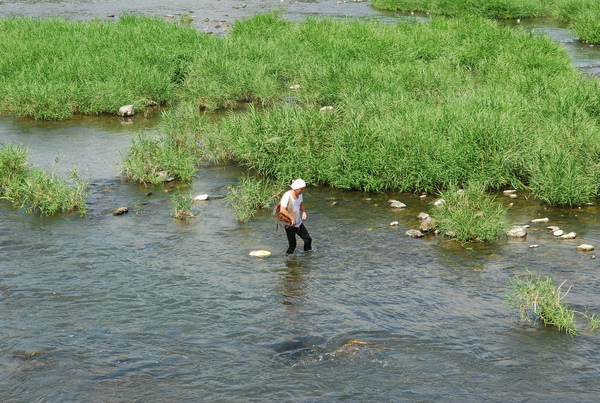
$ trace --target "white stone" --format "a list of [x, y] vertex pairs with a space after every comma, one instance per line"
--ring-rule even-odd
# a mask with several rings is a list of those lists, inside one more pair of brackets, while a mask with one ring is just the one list
[[397, 221], [393, 221], [392, 223], [391, 221], [389, 225], [392, 226], [398, 226], [399, 224], [399, 222]]
[[399, 201], [395, 200], [388, 200], [388, 204], [391, 206], [389, 207], [401, 209], [406, 207], [407, 206], [403, 203]]
[[589, 251], [593, 251], [595, 249], [594, 246], [587, 244], [583, 244], [578, 246], [578, 250], [587, 252]]
[[205, 201], [209, 199], [209, 195], [207, 194], [201, 194], [194, 197], [195, 202], [196, 201]]
[[533, 244], [528, 246], [531, 248], [537, 248], [540, 246], [537, 244]]
[[557, 226], [548, 226], [547, 229], [553, 232], [558, 230], [561, 229]]
[[559, 230], [554, 231], [553, 234], [555, 237], [559, 237], [563, 235], [564, 231], [559, 229]]
[[538, 219], [534, 219], [530, 221], [533, 223], [544, 222], [546, 222], [550, 220], [547, 218], [542, 218]]
[[525, 228], [521, 226], [516, 226], [509, 230], [506, 234], [508, 237], [515, 238], [523, 238], [527, 236], [527, 232]]
[[424, 212], [422, 212], [416, 217], [420, 220], [424, 220], [429, 218], [430, 216], [430, 215]]
[[135, 114], [134, 105], [125, 105], [127, 106], [123, 106], [119, 109], [118, 114], [120, 116], [127, 117], [134, 116]]
[[445, 200], [443, 199], [439, 199], [434, 202], [435, 207], [436, 206], [440, 206], [444, 204], [445, 202]]
[[514, 190], [510, 189], [512, 190], [505, 190], [504, 189], [503, 194], [508, 195], [513, 194], [517, 192], [518, 191]]
[[576, 238], [577, 234], [575, 232], [571, 232], [566, 234], [561, 235], [561, 238], [564, 239], [572, 239]]

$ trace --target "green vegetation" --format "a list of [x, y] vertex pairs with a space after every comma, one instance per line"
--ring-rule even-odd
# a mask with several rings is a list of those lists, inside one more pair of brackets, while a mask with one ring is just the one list
[[[123, 170], [128, 177], [143, 183], [159, 184], [168, 176], [188, 183], [196, 175], [199, 164], [227, 160], [242, 164], [260, 178], [282, 184], [299, 175], [314, 184], [369, 191], [440, 192], [471, 183], [483, 183], [487, 191], [508, 187], [528, 190], [551, 205], [579, 206], [600, 194], [600, 84], [596, 78], [587, 78], [571, 65], [569, 56], [560, 46], [545, 36], [501, 26], [490, 20], [471, 16], [452, 19], [437, 17], [427, 22], [401, 21], [395, 25], [369, 21], [314, 18], [295, 23], [270, 12], [237, 22], [226, 38], [197, 33], [193, 28], [149, 18], [129, 16], [116, 23], [18, 19], [0, 20], [8, 46], [0, 65], [5, 80], [0, 84], [0, 111], [42, 117], [115, 110], [120, 104], [153, 101], [177, 105], [165, 114], [158, 135], [139, 135], [123, 157]], [[250, 209], [264, 204], [263, 189], [244, 180], [235, 191]], [[57, 88], [56, 92], [41, 91], [42, 98], [13, 97], [32, 88]], [[238, 106], [248, 102], [247, 110], [219, 117], [211, 111]], [[97, 108], [100, 99], [113, 99], [125, 89], [128, 94], [108, 107]], [[69, 106], [67, 112], [55, 113], [40, 101]], [[237, 216], [242, 222], [251, 217], [251, 210], [241, 206]], [[488, 234], [474, 238], [488, 239]]]
[[0, 65], [0, 113], [44, 119], [63, 119], [79, 113], [84, 114], [116, 113], [121, 106], [134, 103], [138, 111], [155, 104], [172, 104], [176, 99], [176, 85], [185, 79], [187, 65], [202, 48], [204, 43], [214, 38], [199, 33], [192, 27], [166, 23], [160, 19], [132, 15], [120, 18], [118, 22], [107, 22], [98, 20], [73, 22], [59, 19], [0, 18], [0, 43], [4, 44]]
[[528, 320], [532, 318], [536, 321], [538, 320], [548, 326], [556, 326], [559, 331], [563, 331], [571, 335], [577, 335], [578, 329], [575, 320], [575, 313], [582, 315], [587, 321], [592, 332], [600, 326], [600, 319], [594, 315], [588, 316], [587, 314], [569, 309], [564, 300], [570, 289], [564, 292], [560, 291], [565, 282], [557, 287], [550, 277], [535, 276], [528, 271], [526, 276], [522, 278], [516, 275], [510, 283], [514, 293], [506, 296], [507, 301], [511, 307], [518, 309], [523, 320]]
[[568, 22], [581, 41], [592, 43], [600, 43], [600, 0], [494, 0], [490, 1], [472, 0], [372, 0], [374, 7], [387, 10], [418, 11], [454, 17], [472, 15], [495, 19], [511, 19], [533, 17], [554, 17]]
[[24, 147], [7, 144], [0, 147], [0, 198], [8, 200], [14, 205], [25, 209], [29, 212], [37, 211], [45, 215], [49, 215], [77, 210], [82, 216], [86, 214], [86, 205], [84, 200], [87, 195], [88, 183], [80, 179], [75, 171], [71, 171], [72, 187], [68, 182], [57, 177], [54, 172], [48, 173], [43, 170], [32, 168], [26, 160], [28, 152]]
[[246, 223], [253, 217], [258, 209], [268, 209], [272, 203], [284, 187], [268, 179], [260, 179], [253, 176], [244, 176], [240, 178], [239, 185], [232, 187], [230, 194], [227, 196], [227, 200], [233, 207], [237, 218], [240, 223]]
[[192, 211], [195, 204], [193, 192], [187, 194], [179, 193], [175, 194], [170, 198], [173, 204], [172, 211], [172, 215], [175, 219], [179, 220], [183, 220], [189, 218], [194, 218], [195, 216]]
[[372, 0], [373, 6], [380, 9], [410, 11], [419, 11], [448, 16], [475, 15], [483, 17], [500, 19], [507, 18], [511, 18], [545, 16], [550, 12], [549, 1], [537, 0], [493, 0], [489, 1], [473, 0]]
[[[598, 80], [585, 78], [571, 66], [568, 54], [548, 38], [508, 28], [484, 19], [434, 19], [430, 23], [402, 22], [395, 26], [373, 22], [312, 19], [296, 24], [269, 13], [236, 23], [231, 35], [219, 42], [218, 57], [202, 57], [191, 62], [189, 75], [182, 85], [183, 106], [175, 110], [170, 125], [180, 131], [191, 121], [193, 133], [201, 145], [202, 158], [234, 160], [281, 184], [298, 175], [314, 183], [346, 189], [438, 192], [459, 183], [483, 182], [491, 189], [530, 187], [536, 195], [551, 204], [578, 205], [597, 195], [600, 172], [597, 162], [600, 153]], [[253, 101], [244, 113], [231, 113], [224, 119], [206, 119], [202, 107], [209, 110], [231, 106], [243, 101]], [[561, 150], [568, 160], [558, 158], [554, 150]]]
[[508, 225], [505, 219], [507, 210], [485, 192], [485, 187], [480, 183], [470, 183], [462, 189], [454, 187], [440, 194], [443, 203], [433, 208], [431, 216], [437, 223], [440, 231], [462, 243], [469, 242], [494, 242], [507, 231]]
[[573, 30], [581, 41], [589, 43], [600, 44], [600, 0], [555, 0], [552, 15], [560, 19], [569, 23], [569, 27]]

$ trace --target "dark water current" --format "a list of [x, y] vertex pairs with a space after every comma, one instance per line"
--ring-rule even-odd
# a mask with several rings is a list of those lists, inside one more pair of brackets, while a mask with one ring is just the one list
[[[536, 218], [549, 217], [549, 223], [532, 224], [527, 239], [466, 248], [438, 237], [406, 238], [405, 230], [418, 227], [417, 213], [429, 210], [433, 198], [409, 194], [368, 194], [309, 187], [305, 200], [310, 214], [307, 224], [315, 240], [316, 252], [284, 257], [285, 235], [276, 232], [268, 211], [246, 225], [237, 225], [232, 210], [222, 198], [196, 204], [198, 218], [179, 223], [170, 217], [170, 195], [181, 190], [176, 183], [163, 188], [146, 188], [120, 180], [117, 165], [136, 132], [153, 130], [159, 115], [124, 120], [112, 117], [78, 118], [62, 122], [38, 122], [7, 117], [0, 118], [0, 141], [27, 144], [32, 162], [50, 170], [57, 159], [60, 173], [75, 167], [93, 180], [88, 216], [41, 217], [13, 209], [7, 202], [0, 202], [0, 402], [108, 402], [287, 401], [310, 402], [353, 401], [597, 401], [600, 390], [600, 336], [587, 334], [572, 338], [523, 321], [502, 303], [511, 277], [528, 269], [573, 286], [566, 299], [573, 308], [600, 314], [600, 260], [575, 248], [582, 243], [600, 246], [600, 205], [574, 209], [548, 209], [521, 193], [515, 200], [499, 194], [498, 198], [510, 207], [509, 220], [523, 225]], [[250, 0], [245, 2], [211, 0], [203, 2], [184, 1], [123, 3], [114, 1], [92, 2], [0, 1], [0, 14], [14, 13], [42, 17], [53, 15], [84, 19], [131, 11], [173, 14], [191, 11], [200, 18], [233, 19], [274, 7], [285, 6], [292, 19], [307, 14], [397, 17], [375, 11], [366, 3], [339, 4], [335, 1], [286, 3]], [[223, 196], [243, 171], [234, 165], [203, 167], [193, 185], [195, 192]], [[531, 20], [567, 47], [577, 66], [587, 67], [600, 63], [596, 50], [576, 43], [565, 28]], [[549, 224], [579, 233], [576, 240], [556, 240], [546, 228]], [[389, 198], [402, 200], [408, 207], [401, 212], [387, 208]], [[274, 252], [269, 258], [255, 258], [247, 254], [260, 248]], [[353, 348], [342, 347], [352, 338], [375, 343]], [[130, 206], [130, 213], [118, 217], [110, 214], [118, 206]]]

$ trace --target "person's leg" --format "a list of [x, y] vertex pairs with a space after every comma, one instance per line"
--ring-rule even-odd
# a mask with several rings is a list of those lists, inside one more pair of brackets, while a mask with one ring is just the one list
[[292, 254], [296, 248], [296, 232], [297, 234], [299, 228], [290, 226], [286, 228], [285, 229], [288, 241], [288, 248], [286, 252], [286, 254]]
[[312, 239], [308, 232], [308, 231], [304, 225], [305, 224], [301, 224], [298, 229], [298, 235], [304, 242], [304, 251], [308, 251], [312, 250]]

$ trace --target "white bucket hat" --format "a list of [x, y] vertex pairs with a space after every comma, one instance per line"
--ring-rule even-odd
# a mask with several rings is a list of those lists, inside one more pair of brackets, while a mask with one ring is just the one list
[[292, 182], [290, 186], [293, 190], [301, 189], [306, 187], [306, 184], [304, 180], [299, 178], [293, 181]]

